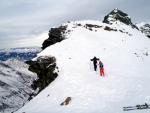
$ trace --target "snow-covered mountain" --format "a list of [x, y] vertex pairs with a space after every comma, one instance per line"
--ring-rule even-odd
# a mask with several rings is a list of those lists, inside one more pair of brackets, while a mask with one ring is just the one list
[[140, 23], [137, 24], [137, 25], [142, 32], [146, 34], [146, 36], [150, 38], [150, 23], [146, 23], [142, 22]]
[[0, 112], [3, 113], [9, 113], [18, 109], [24, 105], [31, 97], [33, 90], [30, 85], [34, 83], [33, 82], [37, 77], [37, 75], [32, 73], [33, 72], [28, 71], [29, 65], [25, 64], [24, 61], [29, 60], [35, 57], [37, 53], [38, 53], [42, 50], [41, 49], [40, 47], [22, 47], [18, 48], [2, 49], [0, 51], [0, 91], [1, 94], [0, 97]]
[[18, 109], [24, 105], [28, 100], [30, 96], [33, 92], [31, 85], [36, 78], [37, 80], [37, 78], [36, 74], [32, 73], [33, 72], [28, 71], [28, 65], [24, 63], [24, 61], [17, 59], [9, 59], [9, 60], [1, 62], [0, 63], [0, 113], [10, 113]]
[[[34, 62], [38, 61], [40, 65], [41, 58], [54, 57], [56, 58], [56, 69], [53, 71], [58, 73], [58, 77], [47, 87], [43, 90], [34, 98], [23, 107], [14, 113], [23, 113], [21, 112], [30, 113], [124, 113], [123, 108], [125, 106], [134, 106], [134, 105], [147, 103], [150, 104], [150, 91], [149, 87], [150, 83], [150, 59], [149, 55], [150, 51], [150, 39], [145, 36], [146, 35], [140, 32], [135, 25], [131, 23], [127, 24], [123, 22], [127, 20], [120, 21], [120, 17], [125, 19], [123, 16], [119, 15], [116, 20], [112, 19], [116, 13], [113, 13], [110, 20], [110, 16], [105, 17], [106, 21], [108, 18], [109, 22], [105, 23], [98, 21], [89, 20], [83, 21], [75, 21], [62, 24], [62, 26], [65, 26], [65, 30], [61, 34], [64, 40], [59, 41], [52, 45], [47, 43], [52, 39], [49, 37], [43, 51], [38, 54], [36, 58], [33, 59], [33, 63]], [[98, 57], [102, 61], [104, 65], [105, 77], [99, 76], [99, 69], [95, 72], [93, 68], [93, 63], [89, 60], [95, 56]], [[145, 109], [143, 110], [130, 111], [130, 113], [149, 113], [150, 110]], [[113, 12], [120, 12], [117, 8]], [[53, 64], [46, 64], [47, 68]], [[130, 17], [124, 13], [122, 14], [126, 17]], [[126, 18], [130, 21], [131, 21], [131, 18]]]
[[16, 48], [4, 49], [0, 49], [0, 61], [5, 61], [11, 58], [17, 58], [23, 60], [29, 60], [35, 57], [37, 53], [41, 52], [41, 48], [39, 47], [19, 47], [21, 48]]

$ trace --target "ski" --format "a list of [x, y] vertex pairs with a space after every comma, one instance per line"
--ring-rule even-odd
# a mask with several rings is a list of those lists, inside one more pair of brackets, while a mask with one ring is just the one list
[[135, 110], [148, 109], [150, 109], [150, 104], [149, 106], [146, 102], [144, 105], [138, 105], [134, 106], [124, 107], [123, 108], [124, 111]]

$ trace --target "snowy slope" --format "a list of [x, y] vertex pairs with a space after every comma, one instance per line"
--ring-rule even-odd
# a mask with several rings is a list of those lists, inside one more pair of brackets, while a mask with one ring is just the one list
[[[146, 103], [150, 104], [150, 88], [148, 87], [150, 84], [150, 67], [150, 59], [149, 55], [150, 51], [150, 46], [149, 48], [150, 40], [146, 36], [139, 31], [128, 26], [118, 21], [111, 25], [108, 25], [98, 21], [80, 21], [76, 22], [70, 22], [63, 25], [69, 25], [67, 29], [71, 31], [66, 33], [67, 39], [61, 42], [46, 48], [45, 50], [38, 54], [38, 56], [42, 56], [51, 55], [56, 57], [56, 61], [59, 68], [59, 75], [53, 83], [52, 83], [38, 95], [36, 97], [15, 113], [23, 113], [21, 112], [30, 113], [124, 113], [123, 108], [125, 106], [129, 106]], [[101, 77], [99, 74], [99, 69], [96, 73], [93, 69], [93, 65], [90, 59], [96, 56], [101, 59], [104, 64], [105, 72], [106, 77]], [[66, 97], [71, 97], [71, 102], [66, 106], [61, 106], [60, 104], [65, 101]], [[149, 113], [150, 110], [137, 110], [135, 111], [130, 111], [130, 113]], [[100, 26], [102, 27], [95, 28], [93, 27], [89, 29], [85, 24], [91, 24]], [[104, 29], [107, 26], [117, 31], [112, 31], [104, 30]], [[81, 27], [76, 25], [81, 24]]]
[[37, 46], [33, 47], [35, 46], [31, 47], [22, 47], [16, 48], [4, 49], [0, 49], [0, 61], [5, 61], [11, 58], [16, 58], [24, 60], [29, 60], [35, 57], [37, 53], [41, 52], [41, 48], [39, 47], [35, 47]]
[[28, 70], [28, 65], [24, 63], [24, 61], [16, 59], [10, 59], [4, 62], [0, 62], [0, 113], [11, 113], [11, 112], [16, 110], [23, 106], [28, 100], [29, 96], [33, 91], [31, 87], [31, 85], [36, 78], [37, 78], [35, 74], [29, 71]]

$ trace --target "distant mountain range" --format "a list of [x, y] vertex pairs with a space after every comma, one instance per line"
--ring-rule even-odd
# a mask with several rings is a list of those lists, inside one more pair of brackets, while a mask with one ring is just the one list
[[31, 85], [36, 78], [37, 78], [36, 74], [32, 73], [33, 72], [28, 71], [28, 65], [24, 63], [24, 61], [17, 59], [9, 59], [9, 60], [1, 62], [0, 63], [0, 113], [11, 113], [11, 112], [16, 110], [24, 105], [24, 103], [28, 101], [29, 98], [33, 91]]
[[9, 113], [16, 110], [24, 105], [24, 103], [28, 101], [31, 97], [31, 95], [34, 91], [31, 86], [31, 85], [36, 78], [37, 78], [36, 74], [33, 73], [28, 70], [29, 66], [30, 65], [26, 64], [25, 63], [26, 60], [30, 60], [36, 56], [41, 50], [41, 48], [39, 47], [18, 47], [20, 48], [1, 49], [0, 50], [0, 94], [0, 113]]
[[0, 49], [0, 61], [5, 61], [11, 58], [16, 58], [26, 61], [24, 60], [29, 60], [35, 57], [37, 53], [38, 54], [41, 50], [41, 48], [39, 47], [19, 47], [21, 48], [16, 48], [4, 49]]

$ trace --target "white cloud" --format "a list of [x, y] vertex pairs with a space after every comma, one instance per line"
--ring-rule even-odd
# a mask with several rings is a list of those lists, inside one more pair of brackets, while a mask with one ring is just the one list
[[[21, 40], [25, 38], [27, 38], [23, 36], [27, 35], [27, 37], [32, 37], [29, 39], [33, 39], [32, 35], [38, 35], [42, 33], [43, 31], [47, 31], [48, 32], [50, 28], [54, 26], [58, 26], [62, 23], [69, 21], [83, 20], [90, 19], [103, 21], [104, 16], [106, 15], [112, 10], [117, 7], [131, 16], [131, 18], [134, 22], [141, 21], [150, 21], [150, 17], [146, 16], [150, 13], [150, 2], [147, 0], [131, 0], [133, 1], [125, 0], [114, 0], [116, 1], [108, 0], [93, 0], [95, 1], [89, 0], [29, 0], [31, 1], [23, 0], [12, 0], [14, 1], [6, 0], [2, 0], [0, 6], [0, 40], [1, 38], [0, 43], [4, 43], [2, 41], [8, 42], [14, 40]], [[3, 48], [7, 47], [4, 44]], [[16, 42], [16, 46], [18, 45]]]
[[45, 33], [41, 33], [40, 35], [33, 35], [29, 37], [27, 36], [29, 35], [23, 36], [21, 37], [26, 37], [22, 39], [18, 39], [9, 41], [0, 41], [0, 48], [5, 48], [3, 47], [8, 48], [22, 47], [33, 46], [37, 46], [42, 47], [42, 44], [44, 40], [48, 38], [48, 33], [47, 32], [43, 32]]

